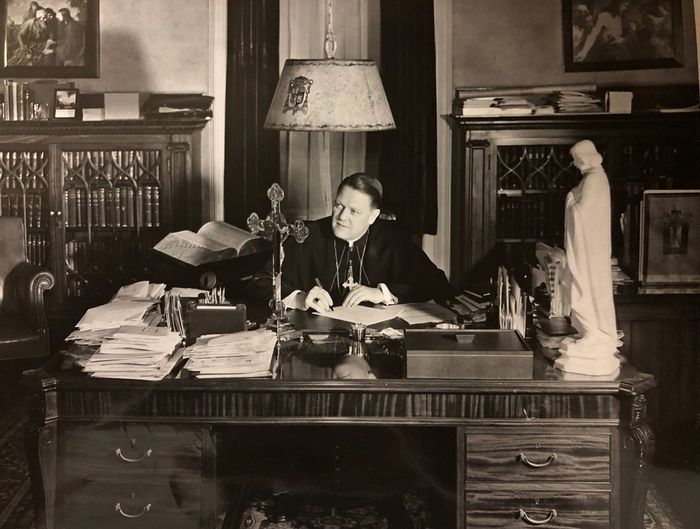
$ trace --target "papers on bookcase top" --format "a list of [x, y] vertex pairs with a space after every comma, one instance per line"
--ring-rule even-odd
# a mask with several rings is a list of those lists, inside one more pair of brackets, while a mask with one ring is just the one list
[[195, 344], [185, 348], [183, 356], [188, 359], [185, 368], [197, 378], [225, 378], [268, 377], [272, 376], [271, 365], [277, 339], [276, 332], [264, 329], [252, 331], [245, 331], [234, 333], [205, 335], [198, 338]]

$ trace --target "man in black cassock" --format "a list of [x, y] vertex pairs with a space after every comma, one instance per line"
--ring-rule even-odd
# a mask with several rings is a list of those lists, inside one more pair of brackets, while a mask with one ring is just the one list
[[333, 305], [354, 306], [363, 302], [388, 304], [446, 299], [451, 296], [451, 288], [444, 274], [395, 222], [379, 219], [382, 191], [381, 183], [376, 179], [363, 173], [356, 173], [345, 178], [339, 185], [331, 216], [308, 223], [310, 235], [301, 245], [291, 239], [284, 247], [285, 255], [283, 263], [283, 292], [287, 308], [329, 310]]

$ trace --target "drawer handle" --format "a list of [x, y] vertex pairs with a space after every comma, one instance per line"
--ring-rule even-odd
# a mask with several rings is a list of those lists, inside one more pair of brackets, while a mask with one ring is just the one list
[[536, 520], [530, 517], [526, 511], [522, 509], [519, 509], [519, 519], [523, 520], [526, 523], [532, 525], [543, 525], [548, 523], [556, 519], [557, 515], [557, 511], [555, 509], [551, 509], [547, 517], [541, 520]]
[[516, 460], [522, 463], [526, 466], [532, 468], [540, 468], [545, 467], [555, 462], [557, 458], [556, 453], [552, 453], [546, 460], [540, 463], [534, 462], [529, 460], [527, 456], [521, 451], [516, 458]]
[[147, 512], [149, 512], [151, 508], [151, 503], [146, 504], [143, 508], [140, 513], [134, 514], [127, 513], [123, 511], [121, 505], [118, 501], [115, 505], [115, 510], [124, 517], [132, 519], [141, 517]]
[[147, 449], [141, 457], [137, 458], [129, 458], [124, 456], [120, 448], [115, 449], [115, 454], [124, 461], [128, 463], [133, 463], [138, 462], [150, 457], [152, 453], [152, 449]]

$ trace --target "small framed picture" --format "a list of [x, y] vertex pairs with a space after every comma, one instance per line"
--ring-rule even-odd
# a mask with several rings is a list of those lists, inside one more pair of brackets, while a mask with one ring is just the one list
[[77, 100], [79, 89], [55, 89], [55, 103], [54, 118], [59, 119], [73, 119], [77, 117]]
[[639, 276], [640, 282], [645, 285], [684, 285], [700, 283], [700, 190], [646, 190], [643, 195], [641, 214], [640, 253]]

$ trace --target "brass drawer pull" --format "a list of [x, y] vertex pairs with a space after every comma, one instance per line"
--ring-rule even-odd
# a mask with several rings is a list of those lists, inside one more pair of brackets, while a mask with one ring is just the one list
[[124, 461], [128, 463], [133, 463], [138, 462], [150, 457], [152, 453], [152, 449], [147, 449], [141, 457], [137, 458], [129, 458], [124, 456], [120, 448], [115, 449], [115, 454]]
[[527, 456], [522, 452], [516, 456], [516, 461], [520, 462], [524, 465], [531, 468], [540, 468], [545, 467], [555, 462], [557, 458], [556, 453], [552, 453], [546, 460], [540, 463], [537, 463], [529, 460]]
[[543, 525], [548, 523], [556, 519], [557, 515], [557, 511], [555, 509], [551, 509], [547, 517], [541, 520], [536, 520], [531, 518], [524, 509], [519, 509], [518, 517], [526, 523], [532, 525]]
[[134, 518], [138, 518], [142, 516], [147, 512], [149, 512], [151, 508], [151, 503], [146, 504], [143, 508], [140, 513], [134, 514], [130, 514], [123, 511], [119, 502], [115, 503], [115, 510], [124, 517], [132, 519]]

